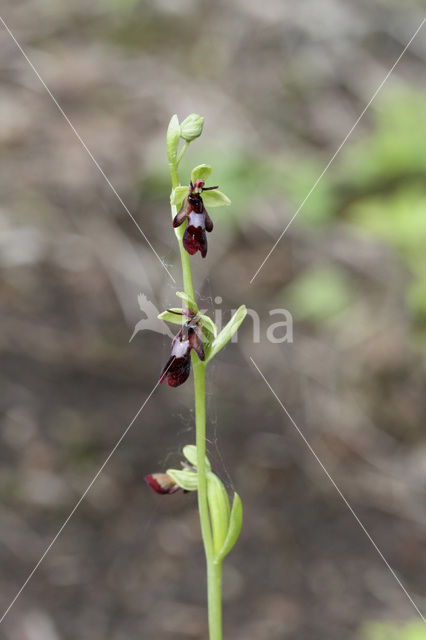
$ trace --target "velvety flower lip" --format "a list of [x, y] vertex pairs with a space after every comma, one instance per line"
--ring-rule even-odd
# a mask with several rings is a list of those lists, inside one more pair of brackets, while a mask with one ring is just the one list
[[145, 476], [145, 481], [151, 489], [160, 494], [172, 494], [178, 491], [180, 487], [177, 484], [169, 474], [165, 473], [153, 473]]
[[185, 250], [191, 255], [195, 255], [199, 250], [203, 259], [207, 254], [208, 245], [206, 233], [206, 229], [204, 216], [199, 214], [189, 213], [187, 225], [182, 239]]
[[187, 223], [183, 237], [183, 244], [186, 251], [192, 256], [200, 250], [202, 258], [206, 257], [208, 247], [206, 233], [213, 231], [213, 223], [208, 213], [205, 208], [201, 195], [203, 191], [217, 189], [219, 186], [208, 187], [204, 187], [204, 181], [200, 179], [194, 183], [190, 182], [189, 192], [183, 202], [181, 209], [176, 215], [173, 221], [173, 228], [179, 227], [187, 219]]
[[181, 313], [189, 318], [178, 333], [173, 339], [172, 344], [171, 355], [163, 368], [160, 376], [159, 383], [161, 384], [167, 379], [168, 386], [177, 387], [184, 383], [189, 377], [191, 366], [190, 353], [192, 348], [196, 352], [200, 360], [205, 360], [205, 355], [202, 340], [202, 331], [198, 316], [186, 309]]

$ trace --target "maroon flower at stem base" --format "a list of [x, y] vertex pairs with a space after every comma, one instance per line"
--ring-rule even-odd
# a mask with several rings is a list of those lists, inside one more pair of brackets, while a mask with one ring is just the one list
[[168, 385], [174, 387], [180, 386], [188, 379], [191, 367], [190, 353], [192, 348], [196, 352], [200, 360], [205, 360], [205, 355], [202, 342], [202, 331], [198, 317], [189, 310], [184, 310], [182, 313], [188, 317], [188, 319], [173, 340], [171, 354], [161, 373], [159, 383], [161, 384], [167, 379]]
[[206, 231], [210, 233], [213, 229], [213, 223], [205, 208], [201, 195], [203, 191], [217, 189], [218, 186], [205, 188], [203, 180], [196, 180], [194, 184], [190, 181], [190, 189], [188, 194], [184, 200], [181, 208], [173, 220], [173, 228], [179, 227], [187, 219], [187, 223], [182, 241], [185, 249], [190, 255], [194, 255], [199, 250], [204, 259], [207, 254], [207, 242]]
[[172, 494], [178, 491], [180, 487], [176, 483], [171, 476], [166, 473], [156, 473], [145, 476], [145, 480], [149, 487], [159, 494]]

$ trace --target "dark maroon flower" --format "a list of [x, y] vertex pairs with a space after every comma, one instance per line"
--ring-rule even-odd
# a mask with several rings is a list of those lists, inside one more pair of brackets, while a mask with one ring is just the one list
[[171, 354], [161, 373], [159, 381], [161, 385], [167, 378], [168, 386], [177, 387], [185, 382], [189, 376], [191, 366], [190, 353], [192, 348], [196, 352], [200, 360], [205, 360], [205, 355], [202, 340], [202, 331], [198, 316], [192, 313], [188, 309], [181, 312], [188, 317], [188, 319], [173, 340]]
[[156, 473], [145, 476], [145, 480], [149, 487], [155, 491], [160, 494], [172, 494], [179, 490], [179, 485], [175, 482], [171, 476], [166, 473]]
[[183, 237], [183, 245], [187, 252], [192, 256], [199, 250], [203, 258], [207, 256], [207, 242], [206, 231], [210, 233], [213, 229], [213, 223], [205, 208], [201, 195], [203, 191], [217, 189], [217, 186], [205, 188], [203, 180], [199, 179], [194, 183], [190, 182], [190, 189], [188, 194], [184, 200], [181, 208], [173, 220], [173, 227], [178, 227], [187, 219], [187, 223]]

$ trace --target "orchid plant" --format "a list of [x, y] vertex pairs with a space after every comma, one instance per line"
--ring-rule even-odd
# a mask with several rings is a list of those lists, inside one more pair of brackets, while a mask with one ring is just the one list
[[180, 185], [178, 170], [180, 162], [191, 142], [200, 136], [203, 130], [204, 118], [197, 114], [191, 114], [180, 124], [176, 114], [171, 118], [167, 133], [167, 151], [172, 187], [170, 199], [173, 226], [178, 241], [182, 266], [184, 292], [175, 293], [182, 301], [182, 306], [168, 309], [158, 316], [162, 320], [180, 325], [180, 329], [172, 342], [170, 356], [161, 373], [159, 383], [166, 381], [170, 387], [178, 387], [189, 378], [192, 364], [195, 388], [195, 436], [196, 444], [183, 447], [182, 469], [168, 469], [164, 472], [149, 474], [145, 478], [148, 485], [159, 494], [172, 494], [180, 489], [186, 492], [197, 492], [201, 529], [207, 568], [207, 591], [209, 636], [210, 640], [222, 640], [222, 562], [238, 540], [242, 526], [242, 504], [238, 494], [234, 493], [232, 506], [222, 481], [212, 470], [206, 454], [206, 431], [205, 382], [207, 365], [230, 340], [245, 318], [247, 311], [244, 305], [239, 308], [225, 327], [219, 333], [213, 320], [200, 312], [195, 300], [190, 258], [199, 252], [204, 259], [208, 249], [206, 232], [210, 233], [213, 229], [213, 223], [206, 209], [231, 205], [230, 199], [215, 186], [205, 187], [212, 170], [211, 166], [202, 163], [192, 170], [188, 186]]

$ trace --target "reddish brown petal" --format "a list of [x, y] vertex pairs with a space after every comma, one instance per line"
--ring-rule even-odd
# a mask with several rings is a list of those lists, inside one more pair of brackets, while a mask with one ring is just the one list
[[180, 210], [176, 215], [173, 220], [173, 227], [175, 228], [180, 226], [188, 216], [191, 212], [192, 208], [188, 196], [184, 199], [182, 206]]
[[[198, 356], [201, 361], [205, 360], [205, 355], [202, 342], [202, 332], [199, 330], [192, 330], [189, 335], [189, 343], [192, 349], [194, 349]], [[201, 332], [201, 337], [200, 335]]]
[[211, 232], [213, 229], [213, 222], [210, 217], [206, 209], [204, 208], [205, 223], [205, 227], [207, 232]]
[[179, 490], [179, 486], [175, 482], [168, 474], [164, 473], [156, 473], [145, 476], [145, 480], [149, 487], [155, 491], [160, 494], [172, 494]]
[[202, 230], [201, 236], [199, 242], [199, 246], [200, 252], [202, 257], [205, 258], [207, 254], [207, 249], [208, 247], [206, 234], [204, 230]]

